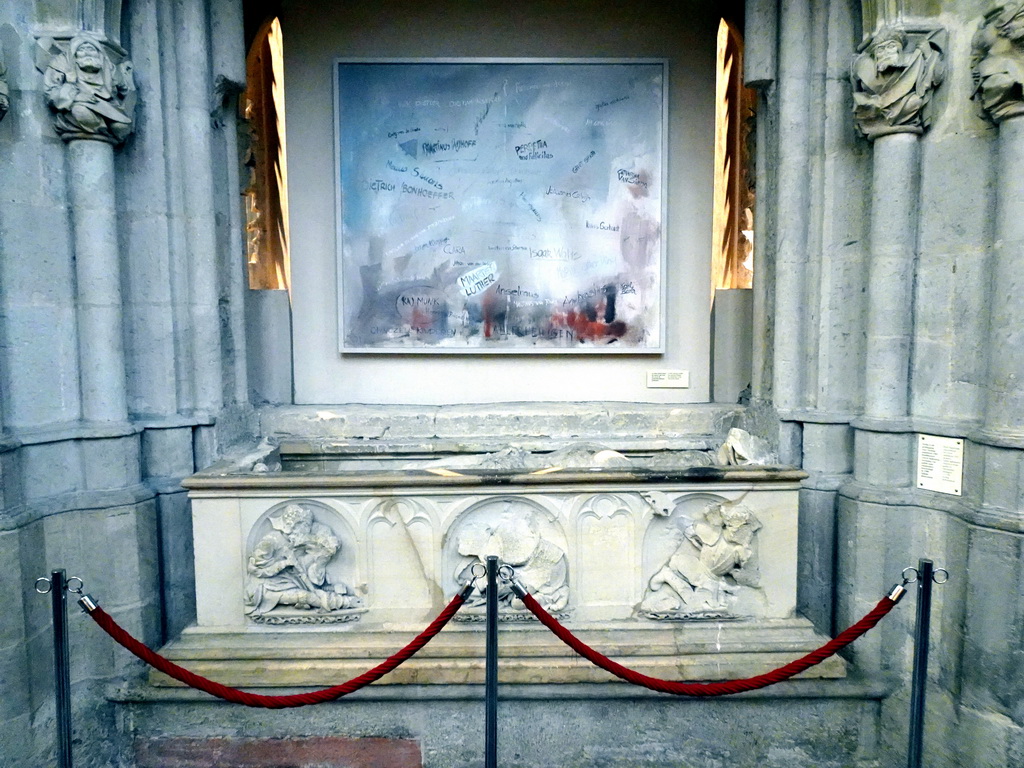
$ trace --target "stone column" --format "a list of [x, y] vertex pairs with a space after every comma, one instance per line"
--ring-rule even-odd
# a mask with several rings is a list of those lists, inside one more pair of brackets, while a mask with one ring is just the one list
[[[941, 31], [905, 33], [900, 27], [882, 26], [852, 61], [853, 110], [858, 130], [873, 143], [868, 264], [864, 418], [854, 419], [854, 489], [860, 486], [885, 495], [911, 484], [910, 471], [914, 442], [910, 433], [909, 413], [910, 351], [913, 328], [914, 275], [916, 266], [920, 173], [920, 138], [930, 124], [930, 101], [943, 76], [941, 55], [944, 45]], [[892, 534], [886, 505], [869, 503], [848, 485], [837, 505], [837, 623], [843, 626], [870, 607], [876, 589], [887, 558], [888, 541]], [[880, 640], [876, 637], [855, 651], [855, 661], [873, 670], [883, 666]]]
[[223, 404], [223, 386], [220, 311], [220, 279], [215, 216], [216, 207], [212, 161], [212, 151], [210, 46], [205, 2], [201, 0], [177, 0], [173, 5], [178, 97], [178, 129], [181, 139], [181, 164], [187, 189], [184, 200], [186, 246], [190, 267], [190, 304], [193, 353], [193, 375], [196, 410], [208, 417], [215, 416]]
[[973, 56], [978, 87], [976, 93], [986, 114], [998, 125], [997, 200], [995, 243], [991, 274], [988, 348], [989, 352], [984, 431], [987, 439], [1017, 447], [1024, 446], [1024, 323], [1020, 310], [1024, 277], [1020, 255], [1024, 245], [1024, 102], [1020, 98], [1024, 80], [1018, 73], [1024, 71], [1024, 26], [1012, 18], [1019, 7], [1011, 4], [987, 15], [975, 36]]
[[225, 390], [231, 393], [232, 403], [248, 403], [249, 395], [245, 330], [245, 296], [248, 286], [247, 254], [243, 237], [244, 218], [239, 166], [238, 127], [238, 103], [245, 88], [246, 74], [246, 57], [244, 37], [243, 4], [241, 0], [221, 0], [210, 5], [211, 53], [215, 98], [220, 104], [215, 121], [223, 140], [218, 148], [224, 150], [226, 189], [220, 192], [220, 206], [226, 206], [227, 239], [223, 270], [229, 299], [227, 327], [230, 331], [225, 351], [225, 374], [230, 373], [230, 382], [225, 381]]
[[909, 375], [914, 271], [916, 248], [919, 179], [919, 134], [906, 132], [889, 134], [875, 138], [873, 159], [865, 387], [865, 413], [869, 418], [894, 419], [906, 417], [909, 412]]
[[[811, 4], [805, 0], [781, 3], [781, 16], [779, 50], [779, 125], [776, 250], [775, 277], [776, 305], [773, 397], [778, 410], [787, 412], [804, 406], [805, 358], [801, 317], [805, 309], [809, 206], [809, 134], [810, 63], [806, 43], [811, 37]], [[783, 460], [798, 463], [797, 456], [784, 456]]]
[[120, 271], [115, 192], [114, 147], [121, 144], [133, 129], [134, 89], [130, 62], [121, 47], [84, 30], [65, 42], [49, 41], [52, 55], [43, 75], [46, 98], [55, 114], [54, 129], [66, 143], [77, 290], [77, 318], [83, 418], [87, 421], [120, 422], [127, 420], [127, 408]]
[[[744, 85], [758, 90], [757, 118], [755, 124], [757, 155], [763, 158], [772, 157], [771, 144], [775, 137], [774, 126], [769, 123], [773, 107], [770, 98], [777, 75], [778, 25], [778, 4], [773, 0], [746, 0], [745, 7], [746, 30], [744, 57]], [[769, 242], [774, 226], [769, 224], [770, 206], [759, 206], [754, 220], [755, 234], [755, 256], [757, 267], [754, 275], [751, 394], [755, 401], [769, 400], [771, 396], [772, 365], [770, 335], [772, 331], [769, 315], [771, 310], [770, 297], [774, 284], [770, 265], [771, 257], [765, 256], [773, 250]], [[756, 182], [755, 187], [765, 200], [774, 196], [769, 190], [773, 179], [769, 178], [768, 163], [763, 161], [755, 163]]]
[[990, 296], [990, 321], [988, 345], [990, 352], [986, 397], [985, 430], [992, 436], [1010, 437], [1018, 441], [1024, 440], [1024, 318], [1021, 311], [1024, 288], [1024, 264], [1020, 256], [1024, 249], [1024, 115], [1017, 115], [1002, 122], [999, 129], [996, 233]]
[[874, 142], [871, 216], [865, 392], [865, 415], [870, 419], [905, 419], [909, 413], [910, 344], [913, 328], [913, 291], [916, 250], [919, 177], [919, 139], [930, 122], [929, 109], [932, 93], [942, 80], [941, 50], [938, 32], [907, 34], [897, 27], [883, 27], [853, 61], [854, 113], [860, 132]]
[[123, 421], [127, 419], [127, 408], [117, 218], [115, 203], [113, 146], [108, 142], [78, 138], [68, 142], [67, 151], [77, 287], [77, 315], [83, 418], [88, 421]]
[[[6, 67], [4, 63], [2, 51], [0, 51], [0, 121], [7, 113], [10, 105], [9, 98], [9, 88], [6, 78]], [[3, 401], [0, 397], [0, 451], [3, 451], [3, 435], [4, 431], [3, 410]], [[0, 481], [3, 477], [3, 466], [0, 462]], [[0, 492], [0, 503], [3, 503], [3, 496]], [[0, 366], [2, 366], [2, 360], [0, 360]]]
[[127, 274], [124, 281], [129, 411], [136, 423], [148, 428], [153, 422], [174, 417], [182, 405], [179, 401], [179, 368], [189, 368], [187, 360], [176, 361], [175, 329], [176, 309], [171, 277], [176, 260], [171, 248], [172, 210], [169, 203], [170, 186], [167, 166], [175, 158], [166, 141], [167, 126], [174, 121], [165, 115], [172, 100], [161, 61], [156, 0], [139, 0], [125, 9], [125, 30], [133, 50], [144, 50], [154, 54], [139, 59], [135, 70], [139, 80], [138, 120], [147, 128], [138, 133], [123, 151], [120, 165], [124, 173], [124, 191], [122, 207], [122, 236], [125, 249], [123, 264]]

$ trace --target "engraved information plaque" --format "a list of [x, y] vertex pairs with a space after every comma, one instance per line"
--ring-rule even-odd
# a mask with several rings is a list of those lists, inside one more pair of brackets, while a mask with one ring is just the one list
[[962, 495], [964, 440], [921, 434], [918, 440], [917, 469], [917, 487], [924, 490], [929, 490], [952, 495]]

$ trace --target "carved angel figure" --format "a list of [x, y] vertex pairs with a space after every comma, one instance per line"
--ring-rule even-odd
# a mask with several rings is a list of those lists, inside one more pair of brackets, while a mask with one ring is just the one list
[[736, 596], [745, 588], [756, 586], [758, 577], [753, 560], [755, 556], [754, 538], [761, 525], [749, 511], [741, 507], [719, 504], [708, 509], [701, 518], [686, 525], [682, 532], [683, 538], [669, 559], [652, 577], [640, 609], [643, 614], [658, 618], [681, 617], [721, 617], [731, 615]]
[[1000, 4], [986, 15], [973, 40], [972, 60], [976, 85], [975, 94], [988, 114], [997, 122], [1012, 116], [1024, 114], [1024, 2], [1017, 1]]
[[[548, 611], [557, 612], [565, 609], [568, 602], [568, 564], [565, 551], [558, 545], [545, 539], [535, 512], [531, 508], [523, 509], [513, 501], [504, 501], [495, 525], [471, 524], [461, 531], [457, 542], [458, 552], [462, 559], [456, 567], [456, 582], [461, 584], [470, 581], [473, 565], [484, 563], [487, 556], [496, 555], [502, 563], [514, 567], [517, 577]], [[523, 604], [503, 581], [499, 581], [499, 603], [515, 610], [526, 610]], [[467, 608], [482, 607], [486, 601], [485, 594], [474, 594], [467, 602]]]
[[253, 549], [248, 559], [248, 579], [246, 593], [246, 614], [258, 618], [279, 606], [293, 606], [298, 609], [324, 612], [360, 606], [362, 601], [343, 583], [332, 584], [328, 581], [327, 565], [342, 549], [339, 540], [327, 526], [315, 521], [311, 511], [297, 504], [291, 504], [269, 518], [272, 531], [263, 537]]
[[854, 116], [862, 133], [869, 138], [899, 132], [921, 133], [929, 123], [926, 109], [934, 89], [942, 82], [944, 73], [941, 61], [941, 53], [932, 36], [926, 36], [915, 44], [910, 43], [904, 31], [896, 27], [882, 27], [866, 50], [854, 58], [851, 75], [853, 84]]
[[67, 53], [57, 53], [51, 60], [44, 73], [44, 87], [48, 102], [56, 112], [55, 125], [56, 133], [66, 140], [77, 138], [92, 138], [119, 144], [133, 131], [134, 89], [131, 62], [127, 59], [118, 64], [112, 62], [101, 40], [92, 33], [82, 32], [72, 38]]

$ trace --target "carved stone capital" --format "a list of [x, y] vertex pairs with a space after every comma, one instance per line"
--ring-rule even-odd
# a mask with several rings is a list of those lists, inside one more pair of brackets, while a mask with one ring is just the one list
[[40, 39], [41, 56], [36, 66], [43, 72], [46, 99], [54, 114], [54, 128], [62, 140], [89, 139], [120, 145], [134, 129], [133, 117], [136, 98], [132, 64], [124, 50], [90, 32], [84, 31], [67, 40]]
[[972, 65], [975, 87], [974, 95], [979, 101], [986, 114], [994, 121], [998, 123], [1008, 118], [1024, 114], [1024, 2], [1018, 1], [999, 4], [985, 16], [974, 38], [972, 48]]
[[237, 99], [245, 92], [245, 84], [231, 80], [223, 75], [217, 75], [214, 80], [211, 98], [211, 121], [214, 128], [223, 128], [226, 123], [226, 114], [233, 109]]
[[887, 26], [881, 28], [853, 60], [851, 68], [855, 120], [861, 133], [870, 139], [895, 133], [921, 134], [931, 124], [931, 106], [934, 90], [941, 84], [944, 75], [943, 54], [945, 34], [943, 30], [907, 32], [901, 27]]

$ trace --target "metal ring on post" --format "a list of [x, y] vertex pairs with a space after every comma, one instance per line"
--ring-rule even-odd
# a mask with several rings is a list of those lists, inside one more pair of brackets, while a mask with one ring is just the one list
[[[468, 599], [474, 590], [478, 588], [477, 583], [480, 578], [486, 576], [487, 570], [484, 563], [473, 563], [469, 570], [469, 579], [462, 585], [459, 593], [464, 599]], [[481, 586], [480, 590], [482, 594], [484, 590]]]
[[[917, 569], [913, 567], [908, 567], [903, 569], [901, 573], [902, 580], [904, 585], [909, 584], [916, 583], [920, 575]], [[907, 575], [908, 571], [913, 573], [913, 578], [909, 578]]]
[[[82, 595], [84, 587], [84, 581], [79, 577], [69, 577], [66, 582], [66, 587], [69, 592], [79, 595]], [[72, 582], [77, 582], [78, 586], [73, 588]]]
[[[34, 588], [37, 593], [42, 594], [47, 594], [51, 591], [52, 587], [52, 583], [49, 579], [44, 577], [40, 577], [35, 581]], [[45, 585], [46, 589], [40, 589], [40, 585], [41, 581]]]
[[516, 577], [515, 569], [511, 565], [503, 564], [498, 570], [498, 576], [502, 578], [509, 586], [514, 594], [521, 600], [528, 592], [526, 588]]
[[[950, 576], [949, 572], [943, 568], [938, 568], [933, 570], [933, 582], [936, 584], [944, 584], [949, 580]], [[938, 577], [939, 572], [943, 574], [943, 578], [940, 580]]]

